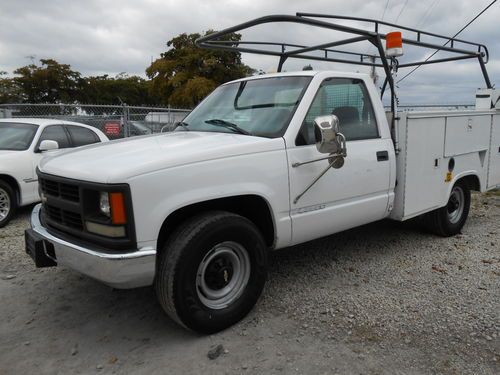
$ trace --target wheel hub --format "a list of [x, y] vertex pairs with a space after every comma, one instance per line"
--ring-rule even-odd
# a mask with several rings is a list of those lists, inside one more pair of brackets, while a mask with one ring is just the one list
[[213, 309], [222, 309], [228, 306], [241, 296], [247, 285], [250, 277], [251, 265], [249, 256], [247, 250], [241, 245], [235, 242], [229, 241], [218, 244], [207, 253], [200, 263], [197, 271], [196, 282], [197, 293], [200, 300], [206, 307]]
[[455, 195], [454, 195], [450, 197], [450, 200], [448, 204], [448, 213], [451, 213], [456, 210], [460, 207], [460, 203]]
[[223, 288], [229, 284], [232, 278], [234, 272], [233, 267], [231, 263], [228, 259], [223, 257], [220, 257], [213, 260], [208, 266], [205, 275], [205, 281], [208, 287], [215, 290], [218, 290]]
[[455, 186], [452, 191], [447, 205], [448, 218], [451, 223], [454, 224], [458, 223], [462, 218], [463, 213], [465, 208], [465, 194], [463, 190], [460, 186]]

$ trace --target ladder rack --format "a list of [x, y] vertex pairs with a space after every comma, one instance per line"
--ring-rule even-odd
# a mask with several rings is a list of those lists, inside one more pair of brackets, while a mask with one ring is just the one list
[[[404, 68], [469, 59], [477, 59], [481, 69], [487, 88], [493, 88], [485, 66], [489, 58], [488, 48], [483, 44], [472, 42], [428, 32], [417, 29], [377, 20], [365, 18], [311, 13], [298, 13], [294, 15], [271, 15], [258, 18], [199, 38], [196, 42], [199, 47], [266, 55], [279, 57], [278, 72], [282, 70], [283, 65], [288, 58], [292, 58], [370, 66], [383, 68], [386, 76], [381, 95], [382, 96], [388, 83], [391, 91], [391, 110], [395, 113], [395, 85], [391, 72], [392, 67], [385, 53], [383, 42], [386, 36], [379, 32], [381, 25], [401, 30], [407, 31], [409, 35], [403, 38], [403, 44], [433, 50], [449, 52], [454, 55], [448, 57], [430, 60], [411, 60], [398, 64], [398, 68]], [[257, 26], [271, 23], [294, 23], [351, 34], [349, 38], [342, 39], [320, 44], [312, 44], [308, 46], [288, 43], [284, 42], [231, 40], [231, 34]], [[373, 55], [338, 49], [336, 47], [346, 46], [366, 40], [377, 48], [377, 54]], [[373, 30], [360, 29], [329, 21], [322, 20], [318, 18], [330, 20], [351, 21], [368, 23], [373, 26]], [[442, 40], [442, 44], [422, 40], [426, 37]], [[310, 52], [322, 52], [322, 56], [310, 54]]]

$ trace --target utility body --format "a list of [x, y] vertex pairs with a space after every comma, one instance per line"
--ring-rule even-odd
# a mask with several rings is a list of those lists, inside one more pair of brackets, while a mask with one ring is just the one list
[[[446, 236], [460, 233], [469, 212], [470, 190], [485, 191], [500, 186], [500, 113], [490, 99], [487, 108], [467, 111], [385, 113], [379, 92], [368, 75], [333, 71], [303, 71], [255, 76], [227, 83], [218, 88], [185, 118], [173, 132], [93, 145], [42, 161], [39, 167], [42, 204], [33, 209], [31, 227], [26, 233], [27, 251], [39, 266], [64, 265], [119, 289], [154, 285], [160, 302], [167, 314], [180, 324], [196, 331], [208, 333], [224, 329], [244, 317], [257, 301], [266, 280], [268, 251], [301, 243], [385, 218], [404, 220], [425, 214], [433, 232]], [[64, 195], [64, 191], [77, 191], [76, 195]], [[497, 95], [493, 89], [487, 95]]]

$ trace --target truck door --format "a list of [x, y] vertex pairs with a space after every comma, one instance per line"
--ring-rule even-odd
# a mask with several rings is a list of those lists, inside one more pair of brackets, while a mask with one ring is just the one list
[[[376, 120], [370, 97], [363, 80], [347, 78], [330, 78], [323, 81], [306, 115], [294, 145], [288, 146], [291, 214], [293, 235], [292, 243], [298, 243], [337, 232], [384, 218], [388, 213], [391, 165], [394, 165], [394, 154], [391, 140], [380, 136], [379, 125]], [[313, 122], [316, 116], [334, 114], [339, 118], [340, 130], [347, 138], [347, 156], [341, 169], [329, 169], [296, 203], [295, 200], [328, 165], [328, 160], [318, 161], [292, 168], [293, 163], [308, 161], [327, 156], [318, 152], [315, 143]], [[384, 121], [380, 126], [386, 126]]]

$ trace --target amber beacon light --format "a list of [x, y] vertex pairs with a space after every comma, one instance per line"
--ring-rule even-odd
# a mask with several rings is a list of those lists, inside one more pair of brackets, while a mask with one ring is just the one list
[[402, 34], [401, 32], [391, 32], [387, 34], [386, 35], [386, 56], [391, 57], [396, 57], [401, 56], [403, 55]]

